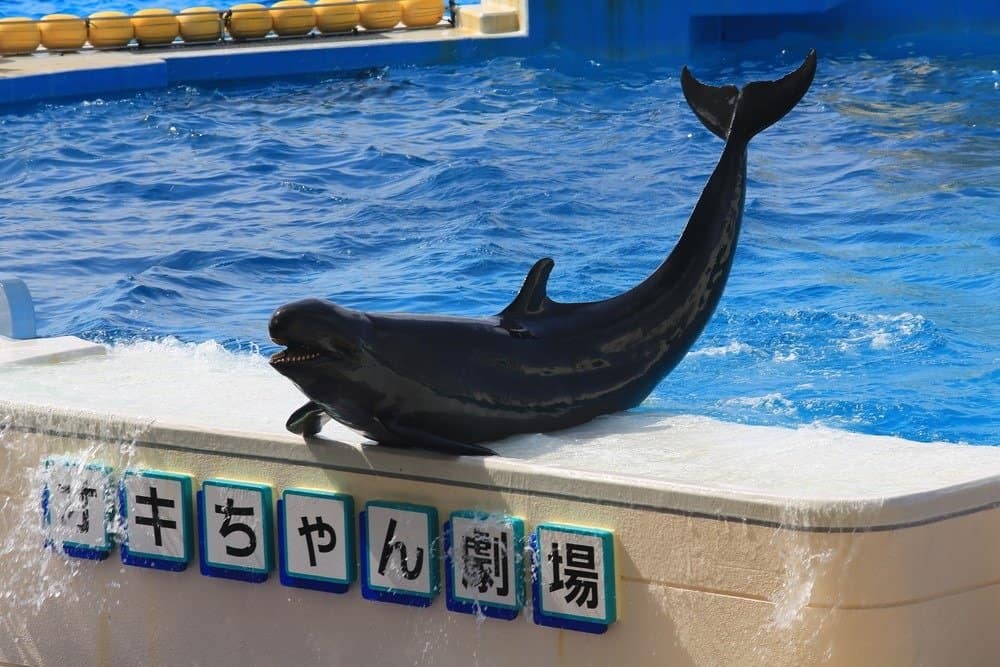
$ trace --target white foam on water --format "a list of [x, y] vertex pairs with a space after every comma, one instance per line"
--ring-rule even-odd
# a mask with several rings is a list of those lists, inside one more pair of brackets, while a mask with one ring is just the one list
[[788, 416], [794, 416], [797, 412], [797, 408], [794, 403], [779, 392], [773, 392], [760, 396], [738, 397], [726, 400], [724, 404], [764, 411], [773, 414]]
[[839, 315], [835, 316], [847, 330], [847, 336], [838, 341], [837, 348], [844, 353], [864, 346], [876, 350], [890, 350], [902, 345], [913, 345], [915, 337], [920, 335], [926, 327], [926, 321], [923, 316], [905, 312], [895, 315], [879, 315], [867, 314]]
[[784, 363], [797, 361], [799, 357], [798, 349], [792, 348], [787, 352], [783, 352], [775, 350], [773, 354], [772, 360], [777, 363]]
[[[796, 429], [727, 423], [706, 417], [641, 411], [605, 416], [583, 426], [554, 433], [518, 436], [490, 444], [500, 455], [547, 467], [668, 482], [722, 491], [819, 500], [870, 498], [920, 492], [1000, 474], [1000, 448], [906, 441], [899, 438], [858, 434], [810, 424]], [[214, 342], [190, 344], [170, 339], [111, 346], [106, 356], [53, 365], [0, 367], [0, 400], [214, 429], [287, 435], [284, 425], [289, 414], [307, 400], [292, 384], [269, 367], [265, 358], [253, 353], [230, 353]], [[324, 428], [322, 436], [359, 446], [366, 438], [333, 421]], [[780, 393], [734, 400], [776, 411], [793, 409]]]
[[1000, 474], [1000, 448], [936, 443], [920, 443], [892, 437], [857, 434], [814, 425], [794, 429], [734, 424], [694, 415], [660, 415], [639, 413], [607, 416], [583, 426], [558, 433], [515, 437], [490, 445], [501, 455], [529, 460], [534, 464], [604, 474], [652, 479], [723, 493], [760, 494], [794, 503], [807, 499], [822, 501], [851, 501], [924, 492]]
[[0, 367], [0, 400], [64, 408], [224, 429], [283, 433], [287, 416], [306, 401], [292, 384], [272, 370], [263, 355], [248, 353], [230, 353], [213, 341], [194, 344], [168, 338], [158, 341], [147, 341], [110, 346], [106, 356], [62, 364]]
[[723, 346], [714, 346], [696, 349], [691, 351], [687, 356], [694, 357], [702, 356], [715, 357], [750, 353], [754, 350], [751, 346], [743, 342], [734, 340]]

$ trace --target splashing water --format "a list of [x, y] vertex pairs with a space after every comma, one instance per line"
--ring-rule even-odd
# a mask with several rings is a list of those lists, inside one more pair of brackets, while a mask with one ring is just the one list
[[[9, 414], [0, 419], [0, 478], [4, 483], [0, 519], [6, 524], [0, 534], [0, 569], [4, 574], [0, 584], [0, 628], [16, 645], [24, 660], [34, 663], [41, 661], [28, 628], [30, 618], [51, 604], [80, 605], [103, 613], [119, 602], [120, 583], [113, 578], [104, 585], [93, 585], [87, 571], [96, 566], [93, 561], [69, 557], [56, 546], [66, 535], [59, 530], [60, 517], [52, 516], [51, 526], [43, 520], [43, 501], [47, 486], [53, 483], [52, 467], [71, 462], [71, 466], [60, 472], [73, 500], [63, 508], [65, 515], [84, 516], [81, 490], [86, 470], [91, 466], [109, 466], [117, 474], [135, 464], [135, 443], [147, 426], [108, 421], [97, 425], [89, 418], [67, 419], [53, 415], [47, 423], [41, 418], [36, 432], [18, 430]], [[66, 449], [47, 452], [51, 459], [49, 467], [39, 443], [43, 437], [50, 440], [58, 433], [80, 434], [79, 439], [72, 437], [60, 442]], [[122, 540], [122, 526], [111, 520], [109, 530], [113, 543]]]
[[[823, 522], [823, 516], [810, 508], [788, 505], [782, 510], [781, 525], [795, 528], [777, 528], [769, 542], [779, 554], [782, 567], [779, 586], [772, 594], [770, 600], [773, 605], [770, 622], [758, 631], [761, 636], [775, 634], [781, 637], [782, 654], [790, 641], [824, 661], [830, 660], [834, 653], [834, 641], [824, 633], [829, 628], [835, 611], [842, 602], [842, 591], [849, 588], [846, 579], [851, 576], [853, 562], [859, 540], [852, 533], [811, 532], [809, 527]], [[765, 663], [773, 663], [778, 657], [769, 653], [775, 642], [758, 642], [758, 657]], [[875, 499], [863, 502], [846, 503], [859, 511], [879, 506], [882, 501]], [[822, 597], [816, 600], [817, 591]], [[831, 517], [836, 511], [829, 510]]]

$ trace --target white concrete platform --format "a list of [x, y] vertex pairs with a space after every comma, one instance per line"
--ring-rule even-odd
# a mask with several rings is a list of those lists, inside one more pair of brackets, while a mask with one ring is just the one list
[[41, 364], [60, 363], [90, 356], [103, 356], [106, 351], [105, 346], [89, 342], [73, 336], [67, 336], [18, 340], [0, 336], [0, 366], [11, 364]]
[[[456, 458], [371, 445], [337, 424], [307, 442], [283, 431], [284, 419], [304, 399], [257, 354], [230, 355], [211, 343], [187, 345], [169, 341], [111, 347], [107, 356], [53, 366], [5, 367], [0, 372], [0, 568], [8, 576], [0, 591], [0, 663], [41, 665], [76, 664], [505, 664], [588, 665], [645, 664], [880, 665], [999, 664], [1000, 636], [991, 629], [1000, 615], [1000, 448], [914, 442], [853, 434], [812, 426], [795, 430], [734, 425], [699, 417], [641, 413], [611, 417], [564, 433], [513, 438], [495, 445], [500, 457]], [[40, 463], [48, 455], [67, 455], [121, 469], [134, 466], [189, 473], [196, 481], [219, 476], [286, 487], [324, 488], [352, 494], [359, 506], [371, 498], [435, 505], [443, 521], [452, 510], [472, 508], [521, 516], [529, 532], [540, 522], [558, 522], [609, 529], [615, 532], [619, 618], [603, 636], [536, 626], [529, 610], [512, 622], [453, 614], [439, 598], [426, 610], [363, 600], [357, 589], [340, 596], [283, 587], [276, 579], [257, 585], [203, 578], [195, 566], [178, 574], [122, 566], [115, 554], [99, 564], [42, 552], [25, 526], [37, 526]]]
[[[776, 522], [790, 506], [801, 512], [814, 507], [831, 528], [841, 520], [829, 510], [843, 503], [848, 518], [859, 528], [874, 522], [895, 523], [930, 519], [937, 510], [920, 508], [949, 488], [968, 501], [948, 508], [948, 513], [974, 507], [1000, 496], [978, 495], [974, 489], [1000, 482], [1000, 447], [914, 442], [891, 437], [868, 436], [816, 426], [791, 429], [734, 424], [691, 415], [671, 415], [641, 412], [605, 417], [590, 424], [563, 432], [514, 437], [491, 445], [501, 456], [483, 459], [488, 467], [507, 463], [542, 467], [547, 471], [632, 486], [670, 487], [680, 510], [717, 512], [727, 505], [743, 517]], [[112, 347], [107, 356], [49, 368], [7, 368], [0, 376], [0, 401], [49, 408], [57, 412], [104, 414], [156, 424], [178, 425], [195, 430], [222, 430], [298, 445], [302, 441], [283, 427], [289, 414], [307, 400], [292, 384], [272, 370], [261, 355], [228, 353], [212, 342], [194, 345], [169, 340]], [[361, 435], [331, 421], [315, 441], [341, 452], [372, 450]]]

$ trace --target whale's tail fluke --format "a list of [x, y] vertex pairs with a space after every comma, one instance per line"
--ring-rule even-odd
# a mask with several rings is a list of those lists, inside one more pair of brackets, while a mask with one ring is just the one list
[[816, 51], [811, 49], [802, 66], [779, 80], [748, 83], [742, 90], [732, 85], [718, 87], [706, 85], [694, 78], [686, 66], [683, 70], [681, 78], [682, 88], [687, 102], [699, 119], [708, 129], [721, 138], [727, 139], [731, 136], [748, 141], [754, 136], [779, 120], [796, 105], [811, 85], [816, 69]]

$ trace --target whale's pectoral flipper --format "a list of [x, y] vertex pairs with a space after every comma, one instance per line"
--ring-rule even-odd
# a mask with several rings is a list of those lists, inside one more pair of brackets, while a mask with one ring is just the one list
[[751, 82], [738, 91], [735, 86], [714, 87], [698, 82], [686, 67], [682, 70], [682, 88], [689, 105], [705, 126], [716, 135], [726, 139], [734, 132], [742, 139], [747, 140], [778, 121], [796, 105], [810, 87], [816, 71], [817, 59], [815, 50], [811, 50], [799, 68], [779, 80]]
[[330, 416], [326, 412], [318, 403], [310, 401], [292, 413], [286, 423], [286, 427], [290, 432], [308, 437], [318, 434], [326, 422], [330, 420]]
[[497, 454], [492, 449], [478, 445], [459, 442], [415, 428], [401, 425], [397, 422], [388, 423], [383, 422], [387, 429], [399, 440], [387, 444], [405, 447], [415, 446], [450, 455], [467, 455], [480, 456]]
[[517, 319], [527, 316], [540, 314], [547, 304], [551, 303], [547, 296], [547, 282], [551, 271], [554, 266], [554, 260], [547, 257], [537, 261], [530, 270], [517, 297], [499, 314], [503, 318]]

